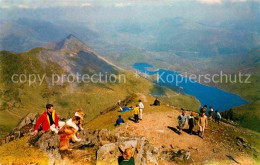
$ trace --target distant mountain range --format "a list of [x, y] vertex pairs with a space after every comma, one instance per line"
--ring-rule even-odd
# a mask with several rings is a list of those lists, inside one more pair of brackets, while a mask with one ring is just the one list
[[14, 52], [20, 52], [27, 51], [33, 48], [45, 45], [52, 42], [59, 40], [65, 37], [71, 33], [81, 36], [86, 41], [90, 40], [97, 37], [97, 33], [85, 27], [69, 24], [65, 26], [60, 25], [41, 20], [37, 20], [21, 18], [17, 20], [3, 21], [0, 22], [1, 31], [0, 29], [0, 50], [6, 50]]

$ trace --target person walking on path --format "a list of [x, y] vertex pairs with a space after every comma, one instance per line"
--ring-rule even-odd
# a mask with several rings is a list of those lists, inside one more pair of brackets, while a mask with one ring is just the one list
[[207, 127], [208, 123], [207, 117], [205, 113], [202, 113], [202, 116], [199, 117], [198, 126], [199, 124], [199, 133], [198, 133], [201, 138], [203, 138], [205, 129]]
[[216, 110], [216, 115], [215, 122], [219, 124], [220, 123], [221, 117], [220, 113], [217, 111]]
[[186, 112], [183, 110], [181, 115], [178, 116], [178, 119], [179, 131], [180, 136], [182, 134], [182, 130], [184, 127], [187, 120]]
[[144, 107], [144, 105], [141, 100], [137, 101], [139, 102], [139, 112], [140, 110], [139, 115], [139, 119], [142, 120], [142, 115]]
[[194, 126], [196, 125], [196, 122], [194, 116], [195, 116], [195, 112], [191, 112], [191, 116], [190, 114], [188, 122], [189, 126], [189, 134], [192, 135]]

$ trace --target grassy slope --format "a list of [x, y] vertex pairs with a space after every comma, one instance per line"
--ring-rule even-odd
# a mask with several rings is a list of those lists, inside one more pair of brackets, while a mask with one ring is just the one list
[[0, 162], [2, 164], [25, 164], [23, 165], [29, 164], [36, 163], [40, 165], [45, 165], [48, 161], [49, 160], [48, 156], [44, 153], [33, 147], [29, 147], [27, 144], [29, 137], [23, 137], [23, 138], [15, 140], [9, 143], [0, 146], [0, 153], [1, 157]]
[[245, 84], [247, 83], [233, 83], [235, 84], [226, 83], [218, 84], [219, 87], [231, 92], [239, 94], [242, 97], [246, 99], [249, 103], [246, 105], [241, 106], [233, 108], [235, 115], [235, 119], [236, 117], [241, 125], [242, 126], [260, 132], [260, 126], [259, 128], [260, 122], [260, 108], [259, 110], [260, 104], [260, 76], [258, 75], [252, 75], [250, 79], [251, 83]]
[[[52, 63], [47, 67], [36, 58], [36, 54], [40, 52], [42, 48], [38, 48], [24, 53], [11, 53], [2, 51], [0, 54], [1, 67], [0, 90], [0, 130], [2, 137], [6, 134], [17, 124], [20, 119], [30, 112], [35, 112], [42, 113], [45, 108], [46, 103], [52, 103], [57, 111], [59, 117], [63, 117], [68, 118], [72, 116], [76, 109], [81, 108], [87, 113], [85, 121], [89, 121], [91, 120], [102, 111], [116, 104], [119, 99], [121, 100], [134, 93], [142, 93], [147, 94], [151, 92], [155, 87], [153, 83], [140, 77], [136, 77], [133, 73], [119, 71], [119, 74], [125, 74], [126, 79], [126, 83], [104, 84], [92, 84], [94, 83], [80, 84], [75, 86], [75, 84], [71, 85], [68, 84], [63, 86], [49, 86], [47, 82], [45, 82], [39, 86], [39, 82], [29, 86], [27, 82], [23, 84], [20, 83], [16, 84], [11, 82], [10, 77], [14, 74], [32, 74], [32, 73], [41, 75], [46, 74], [50, 78], [52, 73], [60, 74], [64, 72], [61, 67], [54, 63]], [[197, 103], [190, 97], [179, 95], [181, 96], [174, 97], [175, 103], [179, 105], [178, 99], [182, 101], [180, 103], [186, 102], [190, 106]]]

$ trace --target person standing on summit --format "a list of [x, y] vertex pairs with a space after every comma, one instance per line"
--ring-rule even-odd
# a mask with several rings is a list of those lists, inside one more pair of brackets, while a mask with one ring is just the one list
[[50, 129], [56, 133], [58, 133], [58, 118], [56, 113], [54, 109], [53, 111], [53, 105], [51, 104], [47, 104], [46, 107], [46, 109], [37, 121], [35, 127], [34, 135], [37, 135], [38, 133], [38, 131], [41, 124], [42, 126], [42, 130], [46, 132], [47, 131]]
[[139, 119], [142, 120], [142, 115], [144, 107], [144, 105], [141, 100], [137, 101], [139, 102]]

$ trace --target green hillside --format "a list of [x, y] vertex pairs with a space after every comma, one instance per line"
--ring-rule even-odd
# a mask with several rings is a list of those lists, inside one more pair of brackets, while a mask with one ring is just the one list
[[[63, 67], [52, 61], [48, 61], [48, 65], [39, 60], [38, 55], [47, 50], [43, 48], [38, 48], [22, 53], [13, 53], [5, 51], [0, 52], [1, 69], [0, 90], [1, 104], [0, 119], [0, 131], [3, 136], [13, 128], [21, 118], [30, 112], [37, 112], [41, 113], [44, 111], [46, 103], [52, 103], [57, 111], [59, 117], [70, 118], [77, 108], [82, 108], [86, 113], [86, 117], [85, 121], [89, 121], [106, 109], [116, 104], [118, 100], [123, 100], [127, 97], [135, 93], [140, 93], [147, 94], [151, 93], [156, 89], [160, 88], [155, 86], [152, 82], [126, 71], [117, 70], [117, 74], [125, 74], [126, 79], [125, 83], [85, 83], [81, 84], [71, 83], [73, 84], [66, 83], [62, 85], [56, 85], [52, 86], [50, 83], [51, 78], [51, 74], [59, 74], [66, 73], [63, 68]], [[25, 83], [13, 83], [11, 79], [13, 74], [23, 74], [27, 75], [32, 74], [36, 74], [40, 76], [46, 75], [45, 81], [40, 85], [40, 81], [29, 85], [28, 79]], [[192, 97], [184, 95], [179, 95], [172, 98], [168, 98], [168, 102], [170, 102], [174, 105], [178, 105], [183, 104], [183, 107], [189, 108], [198, 107], [198, 102]]]
[[260, 132], [260, 127], [259, 129], [260, 121], [260, 109], [259, 111], [260, 103], [260, 78], [259, 74], [253, 74], [250, 78], [251, 83], [236, 83], [230, 84], [232, 83], [222, 83], [218, 84], [219, 87], [231, 92], [239, 94], [242, 97], [246, 99], [249, 103], [246, 105], [241, 106], [233, 108], [234, 116], [233, 115], [233, 120], [240, 123], [241, 126]]

